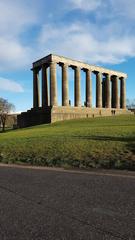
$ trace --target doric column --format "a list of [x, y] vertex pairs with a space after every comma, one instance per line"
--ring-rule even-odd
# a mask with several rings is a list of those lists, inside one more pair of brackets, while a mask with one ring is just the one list
[[45, 107], [49, 105], [48, 98], [48, 81], [47, 70], [47, 66], [43, 65], [42, 68], [42, 107]]
[[123, 77], [121, 77], [120, 82], [120, 107], [123, 109], [127, 108], [126, 107], [126, 87], [125, 78]]
[[33, 68], [33, 106], [34, 108], [38, 108], [40, 105], [40, 100], [39, 85], [39, 69], [35, 68], [34, 70]]
[[102, 108], [102, 73], [98, 72], [97, 74], [96, 72], [96, 107], [98, 108]]
[[102, 107], [105, 108], [105, 104], [106, 92], [106, 82], [104, 77], [102, 80]]
[[86, 106], [91, 108], [92, 106], [92, 85], [91, 76], [91, 72], [88, 68], [86, 71]]
[[112, 85], [111, 90], [111, 107], [114, 108], [115, 108], [115, 100], [114, 87], [114, 79], [112, 75], [111, 80]]
[[107, 108], [111, 108], [111, 98], [110, 85], [110, 75], [108, 74], [106, 74], [106, 86], [105, 90], [106, 88], [105, 95], [105, 107]]
[[74, 87], [75, 93], [75, 106], [79, 107], [80, 105], [81, 107], [81, 102], [80, 98], [81, 100], [80, 86], [80, 68], [79, 67], [75, 67], [75, 89]]
[[119, 100], [118, 87], [118, 78], [119, 80], [118, 76], [114, 76], [113, 81], [114, 81], [114, 85], [113, 89], [114, 93], [114, 108], [119, 108]]
[[55, 62], [51, 62], [50, 65], [50, 105], [53, 106], [57, 106], [57, 88], [56, 73], [56, 64]]
[[68, 65], [64, 64], [62, 64], [62, 106], [69, 106], [69, 102], [68, 89]]

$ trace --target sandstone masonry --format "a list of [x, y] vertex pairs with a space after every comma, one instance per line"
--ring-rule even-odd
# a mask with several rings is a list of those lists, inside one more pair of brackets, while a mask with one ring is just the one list
[[[24, 127], [43, 123], [47, 123], [62, 120], [76, 118], [102, 116], [108, 116], [112, 115], [130, 113], [126, 108], [126, 84], [127, 74], [92, 65], [60, 56], [51, 54], [33, 63], [32, 72], [33, 70], [33, 108], [25, 113], [22, 113], [18, 118], [18, 127]], [[71, 68], [74, 70], [74, 107], [71, 107], [69, 103], [69, 88], [68, 69]], [[62, 91], [62, 106], [58, 106], [57, 77], [57, 65], [61, 66], [62, 76], [62, 90], [58, 91]], [[86, 92], [85, 106], [81, 107], [81, 71], [85, 71], [86, 80], [86, 84], [85, 94]], [[92, 108], [92, 73], [94, 73], [96, 77], [96, 108]], [[42, 88], [41, 94], [40, 92], [40, 81], [39, 77], [41, 75]], [[42, 102], [40, 105], [40, 94], [42, 95]], [[120, 84], [120, 93], [119, 90], [119, 82]], [[49, 74], [47, 73], [49, 68]]]

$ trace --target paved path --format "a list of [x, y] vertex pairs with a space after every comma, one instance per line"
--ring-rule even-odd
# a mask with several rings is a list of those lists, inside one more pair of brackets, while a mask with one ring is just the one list
[[128, 240], [135, 240], [135, 173], [120, 172], [116, 173], [111, 171], [108, 172], [104, 171], [88, 173], [57, 170], [23, 168], [11, 167], [7, 167], [0, 165], [0, 240], [86, 240], [117, 240], [121, 239]]

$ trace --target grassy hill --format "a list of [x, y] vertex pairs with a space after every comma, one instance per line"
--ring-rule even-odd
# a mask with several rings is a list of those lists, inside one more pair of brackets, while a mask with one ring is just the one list
[[26, 163], [36, 165], [70, 167], [68, 166], [83, 168], [95, 167], [127, 169], [135, 169], [135, 115], [129, 116], [106, 117], [102, 118], [73, 120], [54, 123], [55, 124], [42, 125], [25, 129], [17, 130], [13, 130], [0, 135], [0, 162]]

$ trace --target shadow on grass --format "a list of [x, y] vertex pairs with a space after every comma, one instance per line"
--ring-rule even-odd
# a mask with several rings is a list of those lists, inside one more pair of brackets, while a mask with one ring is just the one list
[[106, 136], [74, 136], [74, 138], [77, 138], [87, 140], [91, 140], [106, 141], [114, 141], [125, 142], [129, 143], [127, 142], [131, 142], [135, 141], [135, 136], [131, 137], [120, 137]]
[[127, 146], [127, 148], [131, 151], [134, 156], [135, 156], [135, 142], [131, 142], [133, 143], [128, 143]]
[[14, 131], [14, 129], [12, 128], [8, 129], [5, 129], [5, 131], [0, 130], [0, 134], [4, 134], [5, 133]]
[[97, 141], [95, 140], [102, 141], [108, 141], [119, 142], [123, 142], [127, 143], [126, 145], [127, 151], [128, 149], [131, 153], [132, 152], [133, 155], [135, 155], [135, 136], [129, 137], [121, 137], [105, 136], [73, 136], [76, 138], [87, 140], [93, 140]]

